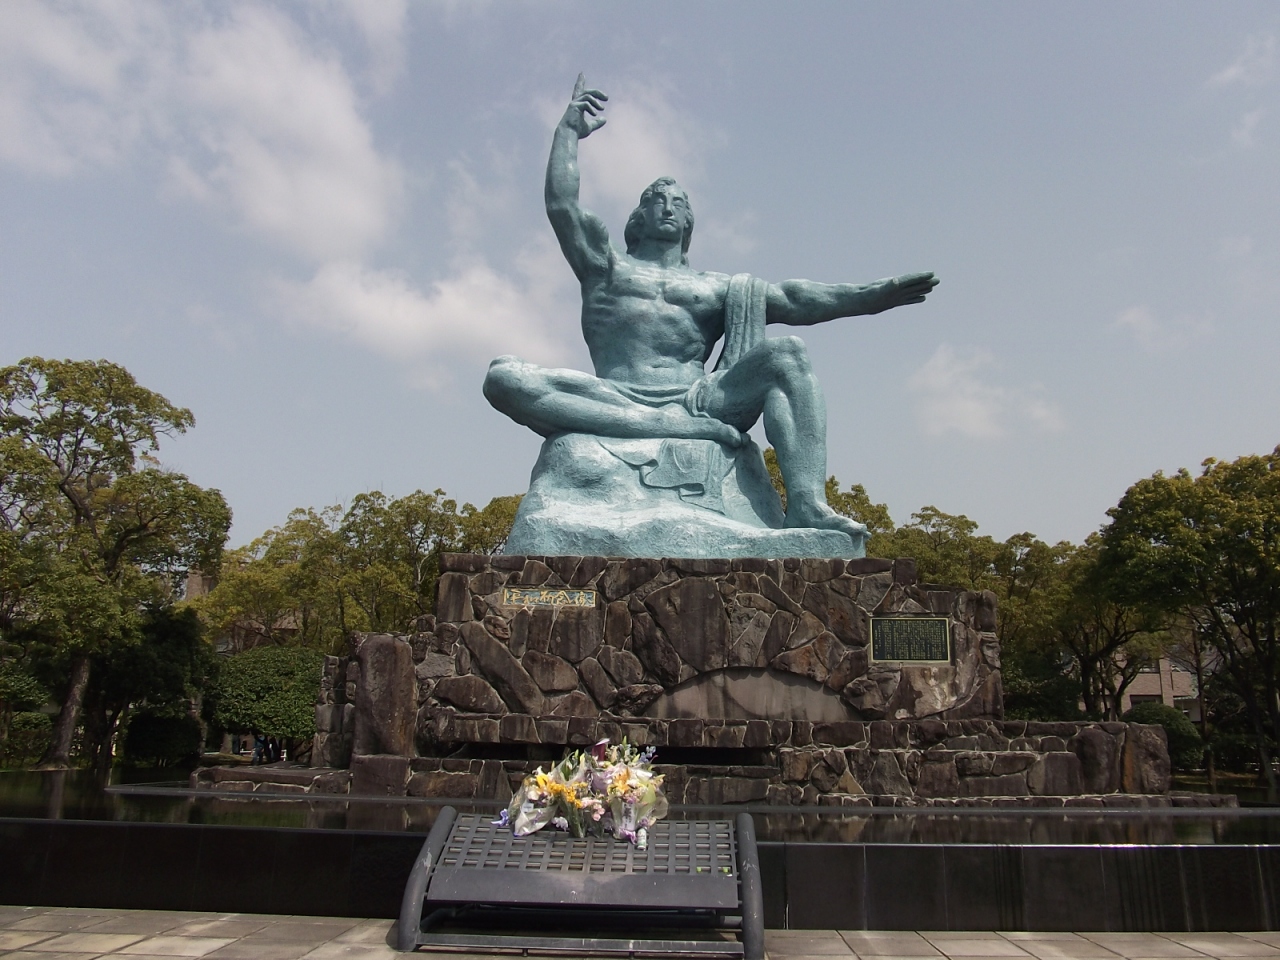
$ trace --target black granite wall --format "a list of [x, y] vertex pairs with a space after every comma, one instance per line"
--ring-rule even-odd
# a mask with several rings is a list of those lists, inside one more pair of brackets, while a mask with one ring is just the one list
[[[1164, 846], [766, 843], [759, 845], [767, 927], [850, 929], [1175, 931], [1276, 929], [1280, 916], [1280, 847], [1231, 845]], [[12, 904], [395, 918], [408, 873], [425, 835], [419, 834], [105, 822], [0, 819], [0, 903]]]

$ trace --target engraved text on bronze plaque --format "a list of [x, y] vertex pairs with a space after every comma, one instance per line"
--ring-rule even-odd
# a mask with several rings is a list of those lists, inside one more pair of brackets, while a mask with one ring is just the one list
[[950, 620], [944, 617], [873, 617], [871, 621], [871, 652], [873, 661], [950, 662]]

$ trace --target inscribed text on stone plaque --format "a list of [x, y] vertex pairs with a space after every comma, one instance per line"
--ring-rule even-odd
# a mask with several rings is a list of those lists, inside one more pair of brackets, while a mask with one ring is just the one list
[[537, 587], [508, 587], [503, 588], [503, 604], [513, 606], [557, 606], [594, 607], [596, 603], [596, 590], [591, 590]]

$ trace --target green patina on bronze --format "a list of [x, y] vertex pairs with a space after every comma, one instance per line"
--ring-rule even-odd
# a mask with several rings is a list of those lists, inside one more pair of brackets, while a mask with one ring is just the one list
[[[579, 205], [578, 144], [602, 126], [605, 95], [579, 77], [569, 104], [554, 133], [545, 184], [545, 207], [563, 253], [581, 285], [581, 325], [595, 373], [540, 367], [509, 355], [492, 361], [483, 392], [495, 408], [546, 438], [505, 550], [511, 554], [646, 557], [862, 557], [868, 533], [865, 525], [833, 511], [826, 501], [826, 405], [803, 342], [795, 336], [765, 337], [765, 325], [805, 326], [921, 302], [937, 283], [932, 273], [916, 273], [863, 284], [790, 280], [772, 284], [754, 276], [694, 271], [687, 257], [695, 219], [689, 197], [673, 178], [661, 177], [644, 190], [624, 229], [625, 251], [614, 246], [602, 221]], [[788, 491], [785, 513], [748, 431], [762, 420]], [[716, 344], [724, 344], [713, 370], [706, 369]], [[850, 377], [866, 358], [850, 357]]]

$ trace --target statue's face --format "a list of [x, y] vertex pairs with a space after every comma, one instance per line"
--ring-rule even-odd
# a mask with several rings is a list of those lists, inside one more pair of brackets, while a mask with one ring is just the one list
[[648, 238], [670, 241], [680, 241], [687, 226], [689, 205], [685, 192], [676, 184], [662, 184], [654, 189], [643, 206], [645, 233]]

